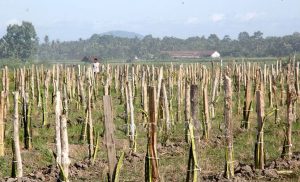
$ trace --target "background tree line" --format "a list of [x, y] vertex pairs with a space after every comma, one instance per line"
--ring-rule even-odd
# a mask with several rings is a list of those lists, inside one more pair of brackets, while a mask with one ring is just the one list
[[0, 58], [17, 58], [25, 60], [32, 58], [37, 55], [40, 60], [60, 60], [81, 59], [85, 56], [95, 56], [107, 59], [128, 59], [136, 56], [143, 59], [168, 58], [168, 56], [161, 54], [161, 51], [190, 50], [217, 50], [224, 57], [268, 57], [266, 56], [276, 57], [287, 56], [300, 51], [300, 33], [297, 32], [290, 35], [279, 37], [264, 37], [261, 31], [254, 32], [252, 36], [247, 32], [240, 32], [237, 39], [232, 39], [229, 35], [219, 38], [215, 33], [207, 37], [190, 37], [186, 39], [171, 37], [156, 38], [149, 35], [142, 38], [127, 38], [115, 37], [111, 35], [103, 35], [95, 34], [86, 40], [80, 39], [76, 41], [66, 41], [52, 40], [46, 35], [42, 43], [38, 44], [38, 39], [33, 25], [29, 22], [23, 22], [22, 25], [9, 25], [7, 28], [7, 34], [0, 39]]

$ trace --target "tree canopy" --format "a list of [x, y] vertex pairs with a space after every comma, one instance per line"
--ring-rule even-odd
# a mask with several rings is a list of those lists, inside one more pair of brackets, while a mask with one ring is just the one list
[[29, 22], [23, 21], [21, 25], [13, 24], [15, 25], [9, 25], [7, 28], [7, 33], [0, 40], [0, 57], [5, 58], [11, 57], [14, 58], [19, 59], [26, 60], [30, 58], [34, 55], [36, 54], [38, 45], [38, 40], [36, 32], [34, 26]]

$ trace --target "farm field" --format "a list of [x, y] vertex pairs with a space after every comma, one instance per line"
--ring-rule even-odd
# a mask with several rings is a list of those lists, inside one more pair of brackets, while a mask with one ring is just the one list
[[140, 63], [128, 64], [103, 64], [100, 73], [94, 75], [90, 65], [82, 64], [78, 65], [68, 64], [34, 65], [28, 64], [20, 67], [2, 66], [1, 80], [0, 129], [0, 178], [4, 181], [13, 181], [18, 179], [22, 181], [105, 181], [273, 181], [299, 181], [300, 153], [300, 113], [299, 60], [295, 59], [259, 62], [251, 61], [226, 61], [222, 64], [217, 61], [202, 63], [178, 63], [144, 64]]

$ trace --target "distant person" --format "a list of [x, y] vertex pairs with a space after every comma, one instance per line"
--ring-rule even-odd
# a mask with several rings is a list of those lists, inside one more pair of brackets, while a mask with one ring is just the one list
[[94, 74], [98, 74], [100, 71], [100, 64], [97, 58], [94, 58], [94, 61], [92, 66]]

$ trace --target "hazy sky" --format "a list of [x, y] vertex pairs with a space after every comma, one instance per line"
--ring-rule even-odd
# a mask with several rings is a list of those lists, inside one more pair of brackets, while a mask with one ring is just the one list
[[51, 39], [70, 40], [77, 40], [80, 38], [88, 38], [94, 33], [100, 33], [112, 30], [123, 30], [135, 32], [145, 35], [150, 34], [156, 37], [173, 36], [183, 38], [194, 36], [208, 35], [215, 32], [220, 38], [227, 34], [235, 39], [240, 31], [247, 31], [252, 34], [254, 31], [261, 30], [265, 36], [274, 36], [290, 34], [296, 31], [300, 31], [300, 0], [104, 0], [0, 0], [0, 38], [5, 34], [7, 25], [25, 20], [33, 23], [41, 40], [47, 34]]

